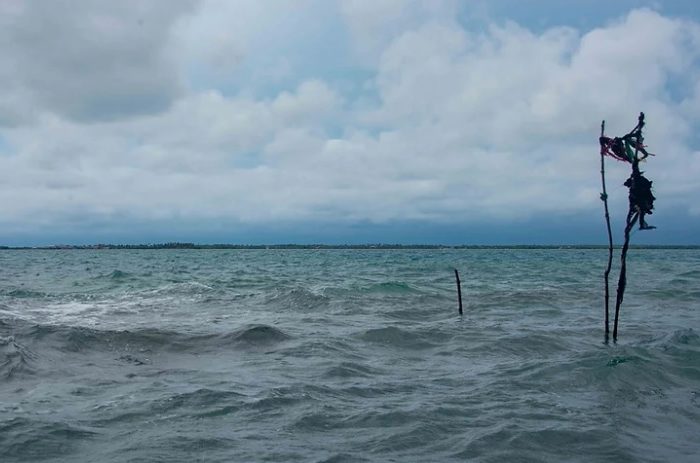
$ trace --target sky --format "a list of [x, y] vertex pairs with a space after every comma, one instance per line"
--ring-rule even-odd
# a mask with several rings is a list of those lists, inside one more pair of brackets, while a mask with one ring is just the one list
[[[659, 229], [634, 233], [633, 244], [700, 244], [700, 10], [695, 1], [419, 0], [164, 0], [115, 2], [84, 0], [1, 0], [0, 15], [0, 245], [185, 242], [211, 243], [602, 244], [607, 242], [602, 204], [598, 138], [603, 118], [609, 135], [622, 135], [633, 129], [640, 111], [646, 112], [645, 141], [652, 156], [642, 166], [658, 197], [648, 221]], [[608, 158], [605, 170], [613, 224], [618, 240], [627, 210], [628, 165]]]

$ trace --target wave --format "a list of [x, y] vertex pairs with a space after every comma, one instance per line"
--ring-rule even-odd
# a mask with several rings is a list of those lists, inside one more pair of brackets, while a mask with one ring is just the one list
[[341, 362], [340, 364], [330, 368], [325, 372], [324, 376], [328, 378], [338, 378], [342, 379], [349, 378], [369, 378], [381, 374], [380, 370], [353, 362]]
[[[10, 323], [0, 319], [0, 335], [11, 332], [13, 346], [19, 345], [15, 339], [20, 339], [64, 352], [77, 353], [89, 353], [93, 351], [137, 352], [144, 353], [159, 351], [185, 352], [189, 351], [200, 352], [213, 351], [228, 347], [248, 348], [253, 347], [268, 347], [292, 338], [278, 328], [261, 324], [247, 325], [232, 332], [201, 334], [193, 334], [153, 328], [143, 328], [132, 330], [102, 330], [91, 328], [60, 325], [34, 325], [21, 321]], [[148, 362], [138, 357], [123, 355], [118, 359], [135, 364], [144, 364]], [[30, 360], [30, 354], [26, 353], [25, 357]]]
[[0, 337], [0, 376], [9, 379], [23, 373], [32, 373], [34, 370], [32, 363], [37, 359], [37, 355], [28, 348], [15, 340], [14, 336]]
[[132, 276], [130, 273], [122, 271], [118, 269], [117, 269], [106, 275], [102, 275], [97, 278], [104, 278], [112, 280], [122, 280], [128, 278]]
[[382, 327], [384, 328], [371, 329], [364, 332], [360, 335], [361, 339], [370, 343], [400, 348], [415, 349], [424, 349], [434, 347], [433, 343], [428, 341], [425, 335], [418, 333], [401, 329], [396, 327]]
[[420, 292], [418, 289], [406, 283], [397, 281], [385, 281], [387, 282], [376, 283], [361, 289], [365, 292], [373, 293], [394, 294], [405, 294], [416, 293]]
[[354, 455], [346, 453], [338, 453], [320, 461], [319, 463], [363, 463], [371, 461], [367, 459]]
[[228, 404], [232, 402], [241, 403], [245, 395], [232, 391], [211, 389], [209, 388], [201, 388], [193, 391], [168, 395], [150, 404], [149, 408], [151, 413], [165, 413], [184, 408], [194, 410], [206, 414], [207, 412], [202, 410], [211, 407], [215, 407], [221, 404]]
[[355, 350], [351, 341], [337, 338], [319, 339], [312, 337], [305, 337], [297, 342], [291, 343], [282, 348], [280, 351], [283, 355], [298, 358], [312, 358], [320, 353], [338, 358], [354, 359], [360, 361], [365, 360], [365, 356], [361, 355]]
[[688, 329], [676, 330], [670, 335], [668, 340], [668, 344], [673, 345], [686, 345], [691, 346], [700, 347], [700, 335], [691, 328], [686, 328]]
[[156, 329], [139, 329], [131, 331], [101, 330], [90, 328], [59, 325], [34, 325], [27, 329], [19, 331], [30, 339], [50, 344], [58, 350], [71, 353], [88, 352], [94, 350], [116, 350], [121, 347], [128, 346], [134, 350], [147, 351], [161, 349], [167, 347], [175, 349], [182, 344], [187, 344], [188, 336], [175, 332]]
[[11, 460], [24, 461], [37, 461], [70, 455], [78, 445], [84, 445], [84, 440], [98, 436], [99, 434], [91, 430], [60, 422], [42, 421], [33, 419], [17, 417], [0, 423], [0, 442], [2, 442], [3, 456]]
[[678, 378], [684, 378], [688, 380], [696, 381], [700, 380], [700, 336], [692, 327], [675, 331], [664, 338], [660, 342], [661, 353], [670, 361], [674, 368], [674, 374]]
[[571, 351], [572, 347], [563, 335], [534, 332], [520, 333], [507, 335], [500, 338], [490, 345], [486, 346], [486, 353], [503, 358], [541, 358], [559, 354], [557, 353]]
[[290, 290], [277, 293], [268, 300], [268, 303], [293, 309], [305, 311], [319, 309], [328, 306], [330, 299], [329, 297], [315, 293], [305, 288], [295, 288]]
[[690, 271], [681, 272], [677, 274], [678, 277], [691, 278], [696, 279], [700, 278], [700, 270], [688, 270]]
[[152, 289], [140, 291], [135, 294], [145, 296], [157, 296], [164, 295], [168, 296], [175, 295], [201, 295], [208, 294], [215, 291], [215, 288], [206, 284], [196, 281], [185, 281], [181, 282], [169, 283], [159, 287]]
[[250, 346], [263, 346], [289, 340], [291, 337], [278, 329], [267, 325], [253, 325], [222, 336], [221, 339], [229, 343], [238, 344], [242, 344]]
[[18, 288], [6, 288], [0, 290], [0, 296], [6, 296], [19, 299], [43, 299], [51, 297], [51, 294], [45, 292], [32, 290], [28, 289]]

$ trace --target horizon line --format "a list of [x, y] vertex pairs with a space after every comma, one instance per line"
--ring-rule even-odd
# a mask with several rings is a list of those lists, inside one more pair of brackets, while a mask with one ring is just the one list
[[[391, 243], [350, 243], [340, 244], [318, 243], [309, 244], [291, 243], [248, 244], [234, 243], [216, 243], [212, 244], [185, 242], [165, 242], [163, 243], [117, 244], [109, 243], [81, 244], [61, 244], [26, 246], [10, 246], [0, 245], [0, 250], [87, 250], [152, 249], [607, 249], [609, 244], [443, 244], [413, 243], [409, 244]], [[630, 244], [630, 247], [638, 249], [700, 249], [700, 244]], [[623, 245], [614, 245], [613, 248], [619, 248]]]

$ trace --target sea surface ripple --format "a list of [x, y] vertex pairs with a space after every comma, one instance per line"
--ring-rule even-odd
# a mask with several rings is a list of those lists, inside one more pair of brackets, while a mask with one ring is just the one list
[[[700, 250], [634, 249], [630, 252], [627, 294], [622, 308], [619, 343], [603, 342], [602, 273], [608, 251], [595, 249], [317, 250], [271, 250], [0, 250], [0, 461], [5, 462], [166, 462], [403, 462], [449, 461], [696, 462], [700, 451]], [[459, 268], [466, 311], [458, 315], [453, 268]]]

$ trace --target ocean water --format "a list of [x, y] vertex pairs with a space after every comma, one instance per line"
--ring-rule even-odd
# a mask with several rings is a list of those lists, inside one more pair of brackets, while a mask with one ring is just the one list
[[[467, 249], [459, 250], [130, 250], [0, 251], [0, 461], [105, 462], [449, 462], [453, 461], [700, 462], [700, 250], [631, 250], [628, 260], [629, 278], [617, 344], [603, 342], [602, 276], [607, 250], [550, 249], [518, 250]], [[465, 315], [458, 316], [453, 268], [460, 269]]]

